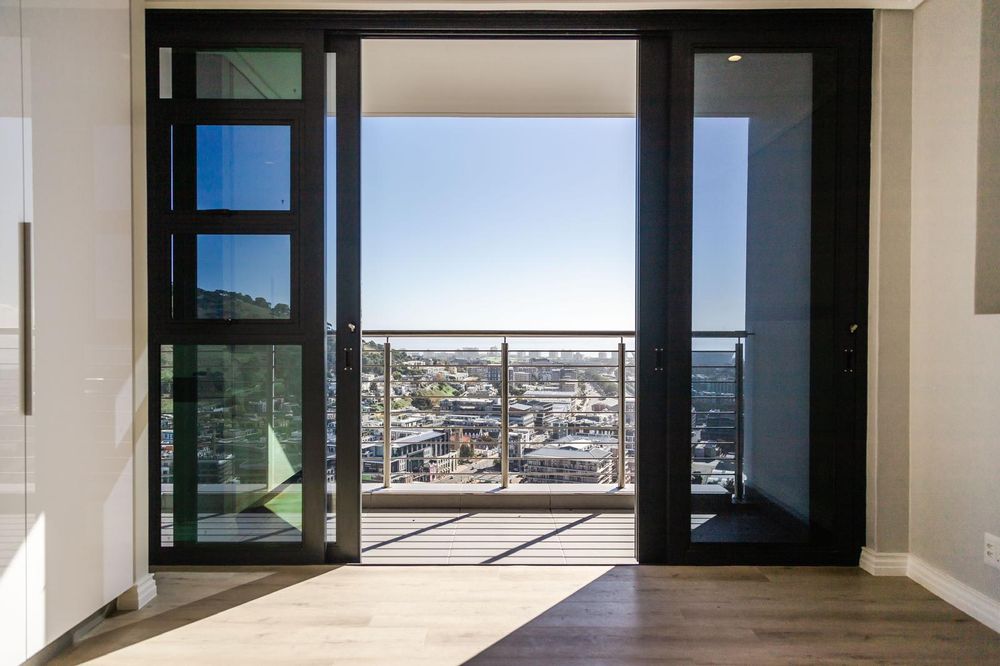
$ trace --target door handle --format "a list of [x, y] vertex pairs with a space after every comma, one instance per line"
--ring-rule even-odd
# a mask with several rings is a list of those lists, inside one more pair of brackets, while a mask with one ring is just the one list
[[663, 371], [663, 348], [658, 347], [654, 349], [655, 355], [654, 367], [654, 371]]
[[854, 373], [854, 363], [855, 353], [853, 347], [846, 347], [843, 351], [844, 356], [843, 363], [844, 361], [843, 372], [846, 373]]
[[32, 234], [30, 222], [21, 222], [19, 226], [20, 235], [21, 271], [21, 325], [22, 331], [21, 342], [22, 356], [21, 360], [22, 396], [22, 409], [25, 416], [31, 416], [33, 412], [33, 365], [32, 336], [33, 332], [32, 273]]
[[345, 347], [343, 351], [344, 353], [344, 371], [349, 372], [353, 370], [352, 363], [352, 354], [353, 348], [349, 347]]

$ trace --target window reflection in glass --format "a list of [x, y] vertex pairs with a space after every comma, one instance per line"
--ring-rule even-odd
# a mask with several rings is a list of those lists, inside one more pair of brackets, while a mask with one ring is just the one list
[[286, 235], [237, 235], [203, 234], [196, 237], [197, 253], [196, 319], [289, 319], [291, 315], [290, 304], [290, 269], [291, 261], [290, 238]]
[[197, 210], [231, 210], [286, 211], [291, 209], [291, 128], [286, 125], [199, 125], [196, 130]]
[[161, 501], [162, 545], [200, 542], [296, 542], [301, 540], [302, 500], [302, 430], [301, 347], [288, 345], [165, 345], [160, 349], [161, 415], [160, 429]]

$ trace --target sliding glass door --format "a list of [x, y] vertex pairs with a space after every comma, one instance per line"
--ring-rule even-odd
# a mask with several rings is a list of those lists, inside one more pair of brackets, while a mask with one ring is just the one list
[[[627, 39], [637, 43], [635, 199], [635, 309], [634, 430], [637, 559], [645, 563], [852, 563], [863, 541], [867, 179], [870, 13], [670, 13], [435, 14], [306, 12], [289, 15], [150, 11], [147, 38], [151, 558], [156, 563], [360, 561], [361, 546], [363, 324], [361, 306], [361, 39], [389, 37]], [[489, 246], [465, 253], [459, 243], [456, 253], [489, 259]]]
[[149, 246], [151, 438], [151, 556], [154, 562], [321, 562], [326, 554], [326, 405], [324, 273], [324, 149], [325, 59], [322, 31], [269, 31], [266, 39], [224, 33], [212, 39], [169, 28], [149, 41]]
[[[867, 137], [855, 112], [862, 104], [864, 75], [857, 68], [865, 43], [819, 36], [814, 47], [785, 46], [778, 40], [734, 33], [722, 35], [685, 35], [674, 41], [672, 71], [676, 73], [674, 114], [680, 121], [672, 130], [676, 164], [685, 174], [674, 182], [673, 208], [690, 248], [683, 259], [691, 301], [671, 303], [672, 316], [690, 321], [685, 424], [671, 431], [671, 528], [670, 560], [708, 562], [855, 562], [862, 534], [856, 522], [864, 501], [857, 473], [864, 461], [862, 422], [864, 319], [863, 225], [859, 224], [862, 176], [851, 159]], [[674, 357], [680, 369], [684, 360], [675, 346]]]

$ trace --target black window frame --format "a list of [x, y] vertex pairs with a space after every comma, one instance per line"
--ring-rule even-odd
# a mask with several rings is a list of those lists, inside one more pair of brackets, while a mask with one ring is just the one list
[[[364, 38], [631, 39], [638, 40], [637, 121], [637, 418], [636, 553], [641, 563], [856, 564], [864, 540], [868, 195], [872, 12], [868, 10], [508, 12], [147, 10], [147, 113], [149, 138], [150, 466], [150, 556], [153, 563], [215, 563], [360, 561], [360, 376], [355, 370], [360, 357], [360, 40]], [[854, 349], [855, 363], [852, 373], [838, 373], [832, 407], [838, 423], [830, 460], [836, 480], [835, 492], [823, 500], [834, 503], [837, 521], [830, 538], [815, 544], [690, 544], [689, 510], [691, 326], [691, 173], [693, 54], [699, 48], [733, 48], [832, 52], [837, 88], [836, 122], [824, 136], [836, 149], [836, 185], [831, 204], [836, 232], [833, 245], [824, 250], [838, 267], [831, 328], [823, 340]], [[158, 47], [293, 46], [303, 47], [303, 100], [194, 100], [207, 108], [266, 103], [303, 106], [304, 137], [300, 192], [310, 194], [299, 215], [318, 221], [299, 228], [302, 262], [296, 285], [302, 297], [301, 317], [279, 334], [274, 322], [239, 322], [213, 327], [164, 319], [162, 259], [165, 217], [154, 208], [158, 178], [156, 132], [164, 117], [164, 100], [158, 99]], [[303, 343], [303, 392], [315, 391], [312, 405], [303, 405], [304, 436], [318, 439], [304, 454], [304, 471], [318, 491], [307, 494], [304, 519], [314, 532], [301, 549], [211, 546], [187, 552], [159, 547], [159, 344], [208, 338]], [[337, 544], [325, 544], [325, 411], [324, 407], [325, 331], [321, 290], [302, 290], [302, 284], [323, 285], [323, 115], [323, 103], [308, 90], [323, 92], [325, 51], [337, 52], [337, 297], [338, 467]], [[856, 333], [846, 334], [849, 323], [860, 325]], [[356, 410], [358, 419], [342, 418]]]

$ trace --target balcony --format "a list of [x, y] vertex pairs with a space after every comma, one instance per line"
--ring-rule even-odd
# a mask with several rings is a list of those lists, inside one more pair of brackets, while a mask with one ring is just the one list
[[[567, 510], [616, 511], [633, 509], [636, 472], [636, 376], [634, 338], [632, 332], [569, 332], [367, 331], [362, 362], [362, 451], [363, 505], [366, 510]], [[234, 510], [240, 519], [226, 539], [295, 540], [298, 533], [278, 518], [269, 523], [251, 510], [269, 502], [280, 512], [295, 514], [300, 490], [298, 479], [282, 485], [283, 499], [273, 497], [260, 438], [251, 437], [265, 421], [294, 454], [301, 439], [297, 402], [271, 399], [272, 388], [248, 384], [241, 394], [249, 401], [238, 417], [230, 415], [206, 385], [197, 408], [203, 445], [197, 450], [198, 523], [209, 537], [228, 530], [209, 523], [230, 520]], [[691, 438], [692, 527], [696, 527], [742, 501], [744, 489], [743, 436], [744, 332], [697, 332], [693, 336]], [[172, 543], [174, 514], [173, 427], [165, 427], [161, 447], [161, 505], [164, 543]], [[330, 490], [334, 490], [336, 459], [336, 382], [331, 374], [328, 383], [327, 467]], [[253, 351], [253, 360], [270, 359], [265, 368], [279, 367], [276, 354]], [[172, 351], [164, 357], [165, 377], [173, 377]], [[173, 381], [165, 381], [164, 397], [173, 398]], [[302, 463], [289, 459], [291, 469]]]
[[[632, 509], [636, 468], [636, 387], [634, 335], [631, 331], [366, 331], [362, 369], [362, 477], [366, 509], [462, 508]], [[697, 332], [692, 361], [692, 411], [691, 470], [694, 512], [710, 513], [742, 494], [742, 365], [744, 332]], [[329, 443], [335, 457], [335, 427]]]

